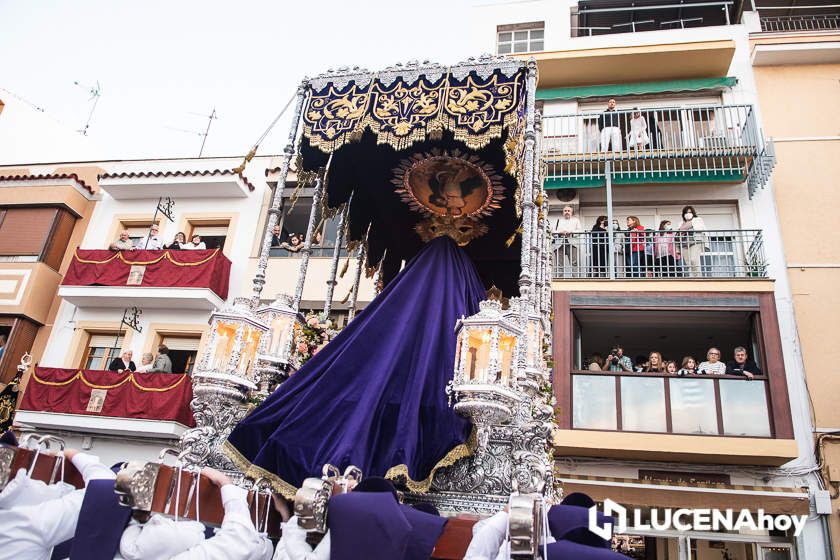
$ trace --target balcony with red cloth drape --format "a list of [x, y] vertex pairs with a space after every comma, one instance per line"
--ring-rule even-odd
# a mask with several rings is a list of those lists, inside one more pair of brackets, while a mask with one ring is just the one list
[[59, 290], [59, 295], [76, 306], [125, 307], [127, 299], [142, 307], [177, 307], [209, 310], [222, 305], [228, 294], [231, 262], [219, 249], [205, 250], [139, 250], [121, 251], [77, 249]]
[[182, 374], [144, 373], [117, 373], [109, 371], [37, 367], [28, 382], [19, 410], [26, 411], [176, 422], [185, 426], [193, 426], [194, 422], [190, 405], [192, 397], [192, 384], [189, 376]]

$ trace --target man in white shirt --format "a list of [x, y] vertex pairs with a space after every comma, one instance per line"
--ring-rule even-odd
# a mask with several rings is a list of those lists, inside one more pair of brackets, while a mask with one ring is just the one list
[[579, 234], [584, 231], [582, 225], [578, 217], [573, 215], [573, 208], [567, 204], [563, 209], [562, 216], [556, 220], [554, 227], [555, 241], [554, 247], [561, 262], [564, 270], [564, 277], [568, 277], [568, 270], [565, 263], [568, 258], [572, 276], [577, 276], [579, 272], [578, 266], [579, 258]]
[[[0, 494], [0, 557], [31, 560], [49, 560], [53, 547], [73, 537], [84, 496], [85, 490], [75, 490], [63, 483], [48, 486], [38, 481], [33, 481], [24, 473], [19, 472], [15, 479], [6, 486]], [[99, 461], [98, 457], [67, 449], [64, 453], [66, 458], [72, 461], [81, 474], [86, 485], [92, 480], [115, 479], [114, 473]]]
[[201, 523], [193, 521], [178, 521], [156, 514], [143, 524], [133, 522], [124, 530], [120, 545], [120, 558], [124, 560], [270, 560], [271, 549], [254, 527], [247, 504], [247, 492], [234, 484], [225, 474], [210, 468], [205, 468], [201, 472], [220, 488], [225, 512], [222, 524], [213, 537], [205, 540], [204, 527]]
[[507, 539], [507, 532], [509, 519], [507, 508], [488, 518], [481, 520], [473, 526], [473, 537], [465, 554], [464, 560], [508, 560], [510, 556], [510, 543]]
[[164, 242], [159, 236], [159, 226], [156, 224], [152, 224], [148, 234], [142, 238], [138, 240], [136, 247], [137, 249], [154, 250], [159, 250], [164, 248]]
[[274, 556], [274, 560], [329, 560], [330, 556], [330, 533], [326, 532], [319, 544], [314, 548], [306, 541], [307, 535], [307, 531], [299, 526], [298, 522], [298, 518], [295, 514], [287, 522], [282, 525], [282, 536], [278, 543]]

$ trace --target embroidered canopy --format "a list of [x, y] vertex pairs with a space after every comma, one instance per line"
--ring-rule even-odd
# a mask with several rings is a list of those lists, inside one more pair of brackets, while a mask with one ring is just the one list
[[506, 294], [516, 294], [520, 245], [505, 243], [519, 226], [519, 192], [523, 181], [528, 67], [524, 60], [486, 56], [448, 67], [430, 63], [399, 65], [377, 72], [345, 69], [326, 73], [310, 81], [310, 91], [301, 114], [302, 134], [298, 164], [299, 180], [311, 180], [313, 171], [328, 168], [325, 190], [327, 215], [333, 215], [349, 201], [349, 216], [345, 226], [350, 246], [366, 242], [368, 268], [380, 266], [385, 284], [442, 227], [465, 229], [463, 241], [485, 284], [500, 286]]

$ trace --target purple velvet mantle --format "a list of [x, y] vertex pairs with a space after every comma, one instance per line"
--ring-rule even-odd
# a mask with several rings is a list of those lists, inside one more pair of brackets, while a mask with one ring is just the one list
[[228, 453], [246, 468], [256, 466], [281, 478], [281, 491], [287, 494], [309, 477], [320, 476], [323, 464], [330, 463], [342, 469], [351, 464], [359, 467], [366, 476], [385, 476], [392, 467], [404, 465], [410, 478], [419, 482], [429, 477], [434, 467], [451, 451], [469, 438], [470, 424], [449, 408], [444, 388], [453, 375], [456, 320], [476, 313], [485, 292], [473, 265], [464, 252], [448, 237], [432, 240], [368, 306], [323, 349], [236, 426], [229, 437]]

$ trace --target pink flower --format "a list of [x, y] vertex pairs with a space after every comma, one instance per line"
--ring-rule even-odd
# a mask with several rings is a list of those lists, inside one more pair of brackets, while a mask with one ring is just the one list
[[312, 327], [314, 327], [318, 325], [319, 324], [318, 319], [318, 318], [313, 316], [308, 319], [307, 320], [307, 324]]
[[300, 353], [304, 353], [308, 351], [308, 346], [303, 342], [299, 342], [297, 346], [297, 351]]

